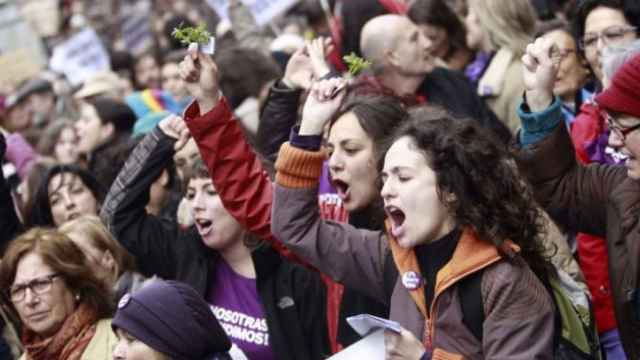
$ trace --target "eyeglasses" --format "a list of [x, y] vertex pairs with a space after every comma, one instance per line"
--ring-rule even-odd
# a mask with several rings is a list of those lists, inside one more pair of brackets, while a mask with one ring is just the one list
[[591, 49], [595, 48], [599, 39], [602, 39], [603, 43], [608, 45], [616, 43], [623, 39], [626, 34], [631, 32], [636, 31], [636, 27], [630, 26], [613, 26], [606, 29], [599, 33], [586, 33], [580, 41], [579, 44], [582, 49]]
[[640, 123], [630, 127], [622, 128], [617, 125], [614, 118], [610, 114], [603, 112], [610, 130], [612, 132], [623, 142], [626, 140], [626, 136], [630, 133], [635, 130], [640, 129]]
[[42, 295], [50, 291], [52, 287], [53, 282], [55, 278], [61, 276], [58, 274], [51, 274], [38, 278], [34, 279], [24, 284], [13, 285], [9, 290], [9, 296], [10, 300], [14, 303], [20, 302], [24, 300], [26, 296], [26, 290], [29, 289], [34, 293], [38, 295]]
[[560, 62], [566, 58], [571, 54], [576, 52], [576, 50], [574, 49], [562, 49], [556, 46], [554, 46], [551, 51], [551, 59], [555, 62]]

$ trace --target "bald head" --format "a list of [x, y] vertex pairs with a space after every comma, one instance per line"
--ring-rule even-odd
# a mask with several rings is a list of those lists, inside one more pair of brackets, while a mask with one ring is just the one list
[[375, 17], [368, 21], [362, 29], [360, 41], [360, 46], [362, 53], [365, 58], [373, 63], [375, 67], [383, 66], [386, 53], [395, 49], [395, 45], [403, 31], [407, 31], [411, 27], [415, 26], [407, 17], [393, 14], [388, 14]]

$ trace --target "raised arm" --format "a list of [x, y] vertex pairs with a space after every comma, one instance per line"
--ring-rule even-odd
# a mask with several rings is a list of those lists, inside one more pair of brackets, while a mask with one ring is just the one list
[[274, 83], [271, 87], [261, 113], [257, 136], [257, 151], [268, 160], [275, 162], [279, 150], [282, 144], [288, 140], [290, 132], [298, 119], [298, 110], [302, 93], [310, 88], [313, 78], [321, 78], [327, 76], [332, 71], [326, 60], [326, 56], [332, 51], [333, 46], [330, 39], [318, 38], [307, 43], [306, 47], [295, 52], [288, 61], [283, 78]]
[[387, 243], [382, 232], [357, 229], [351, 225], [322, 220], [320, 216], [317, 200], [317, 188], [325, 155], [323, 151], [304, 150], [295, 146], [297, 136], [319, 136], [323, 132], [324, 126], [339, 106], [344, 95], [344, 91], [335, 97], [331, 97], [333, 90], [341, 85], [341, 80], [333, 79], [324, 81], [312, 90], [304, 109], [302, 122], [298, 135], [292, 139], [292, 144], [286, 143], [282, 146], [276, 165], [277, 171], [272, 220], [273, 233], [286, 244], [289, 249], [333, 279], [384, 303], [389, 301], [384, 289], [385, 257], [388, 252]]
[[196, 100], [185, 110], [185, 122], [198, 147], [203, 160], [207, 167], [213, 183], [225, 207], [234, 218], [248, 230], [263, 239], [271, 243], [282, 253], [289, 254], [271, 232], [271, 210], [273, 195], [273, 190], [271, 182], [261, 163], [248, 144], [238, 122], [234, 117], [225, 99], [220, 97], [218, 82], [218, 68], [211, 58], [203, 54], [190, 53], [180, 65], [189, 90]]
[[527, 47], [527, 51], [523, 57], [525, 86], [525, 101], [518, 109], [522, 122], [522, 129], [519, 138], [520, 147], [517, 153], [517, 163], [523, 173], [533, 185], [537, 199], [547, 211], [559, 224], [577, 231], [603, 236], [606, 229], [606, 204], [611, 196], [625, 196], [612, 192], [617, 185], [627, 181], [624, 168], [599, 165], [582, 166], [577, 163], [574, 149], [566, 129], [562, 124], [561, 105], [559, 99], [554, 98], [552, 90], [557, 73], [558, 64], [553, 61], [550, 56], [553, 43], [545, 39], [539, 39]]
[[152, 184], [172, 160], [174, 148], [184, 144], [188, 133], [185, 127], [182, 136], [174, 131], [170, 123], [177, 123], [176, 117], [171, 115], [141, 141], [132, 153], [114, 182], [102, 206], [100, 216], [103, 222], [123, 246], [136, 257], [139, 268], [142, 273], [148, 276], [156, 274], [164, 278], [174, 278], [176, 270], [176, 251], [178, 232], [178, 226], [174, 223], [168, 223], [146, 212], [145, 207], [149, 200], [149, 191]]

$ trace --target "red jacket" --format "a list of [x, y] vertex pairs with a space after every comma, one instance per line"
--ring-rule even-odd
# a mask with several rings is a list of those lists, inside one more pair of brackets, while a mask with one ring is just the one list
[[[222, 98], [216, 107], [204, 115], [200, 115], [200, 110], [197, 102], [193, 102], [184, 112], [186, 123], [192, 136], [196, 142], [219, 196], [227, 211], [249, 231], [270, 243], [281, 254], [291, 260], [309, 266], [294, 255], [271, 232], [271, 213], [273, 198], [273, 185], [261, 163], [246, 141], [239, 123], [234, 117], [226, 99]], [[338, 331], [338, 321], [343, 290], [343, 286], [333, 281], [327, 275], [321, 274], [327, 288], [327, 323], [332, 352], [341, 350], [336, 339]]]

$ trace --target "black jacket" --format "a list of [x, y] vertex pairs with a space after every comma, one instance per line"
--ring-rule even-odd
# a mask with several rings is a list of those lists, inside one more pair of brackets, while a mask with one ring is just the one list
[[270, 87], [268, 96], [261, 111], [257, 135], [256, 149], [259, 154], [274, 163], [281, 145], [288, 140], [290, 131], [296, 122], [298, 117], [298, 109], [302, 92], [301, 90], [294, 90], [283, 85], [279, 80]]
[[[217, 252], [205, 246], [194, 226], [184, 232], [175, 223], [169, 224], [145, 212], [150, 185], [172, 158], [174, 141], [156, 128], [140, 142], [119, 174], [102, 207], [101, 216], [104, 222], [124, 247], [136, 257], [139, 270], [146, 276], [158, 275], [162, 278], [179, 280], [189, 284], [204, 296], [212, 282], [212, 272], [219, 257]], [[257, 278], [257, 289], [264, 308], [272, 349], [278, 359], [321, 359], [330, 354], [326, 326], [326, 290], [319, 275], [282, 259], [275, 251], [266, 246], [261, 246], [252, 252]]]
[[449, 111], [456, 116], [468, 118], [477, 121], [481, 126], [490, 130], [505, 144], [508, 144], [511, 138], [511, 133], [507, 126], [500, 121], [493, 112], [476, 93], [468, 80], [462, 73], [441, 68], [437, 68], [427, 75], [418, 90], [418, 94], [426, 97], [428, 104], [438, 105]]
[[[0, 256], [2, 255], [6, 247], [11, 240], [22, 232], [24, 228], [18, 217], [12, 196], [10, 186], [4, 176], [1, 168], [0, 170]], [[0, 134], [0, 161], [3, 159], [6, 152], [6, 140], [4, 135]]]

